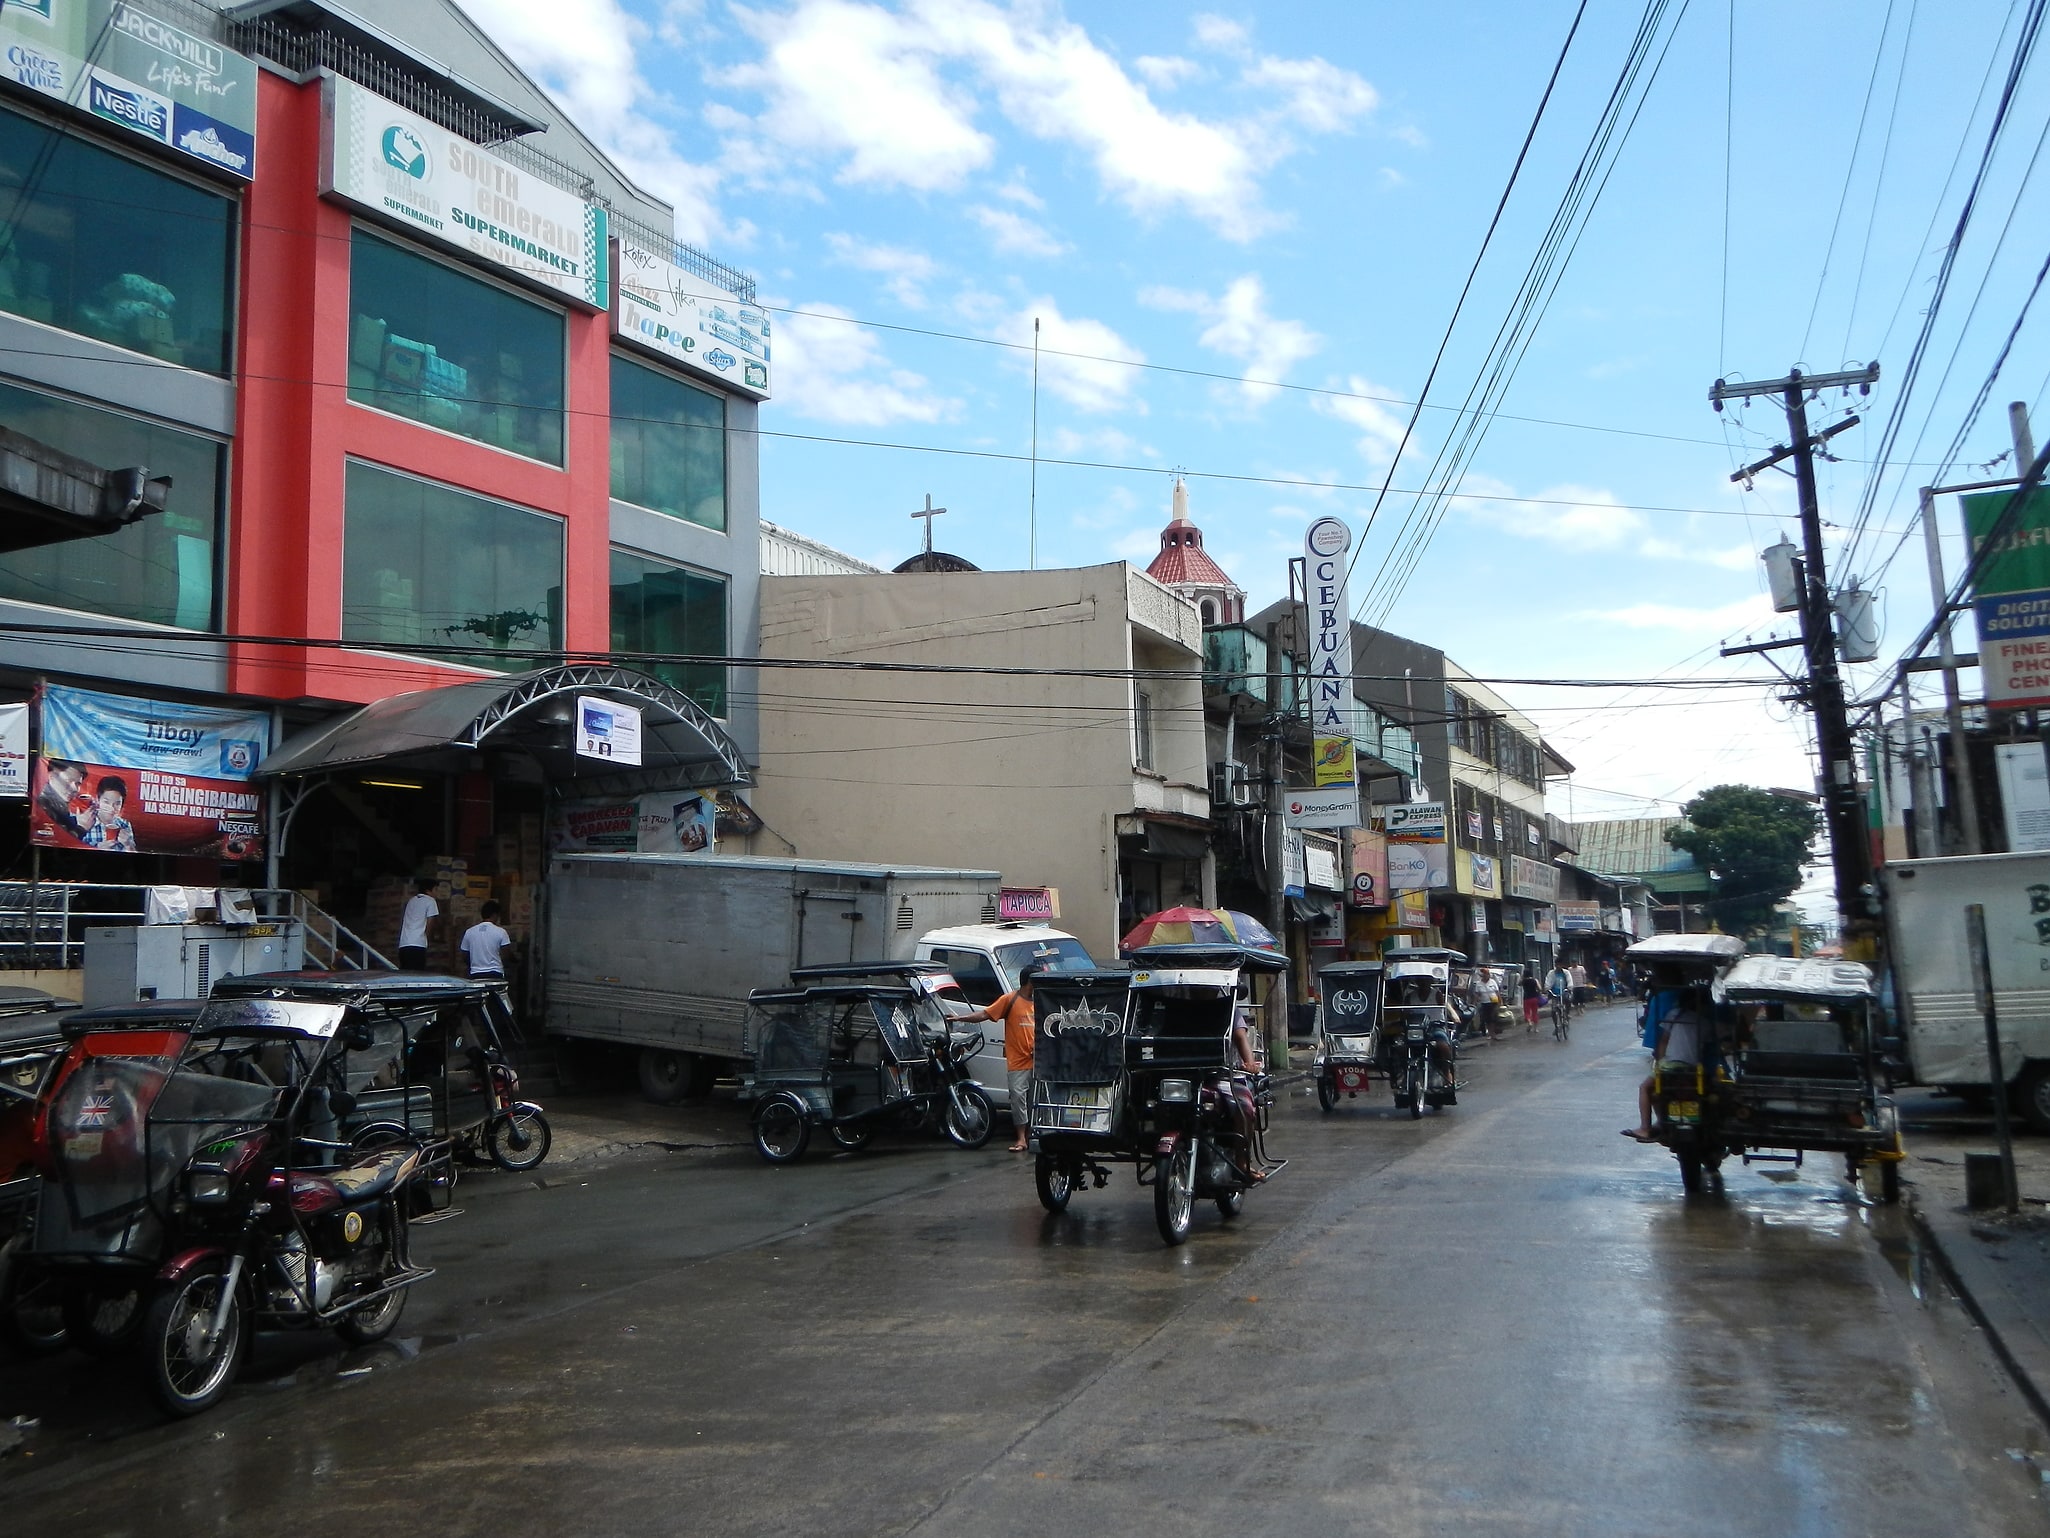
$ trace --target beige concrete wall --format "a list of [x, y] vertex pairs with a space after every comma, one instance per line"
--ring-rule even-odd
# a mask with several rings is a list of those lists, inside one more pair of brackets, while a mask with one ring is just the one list
[[[997, 868], [1009, 884], [1059, 887], [1065, 927], [1105, 958], [1116, 954], [1116, 815], [1135, 810], [1131, 681], [1127, 678], [1064, 678], [764, 670], [760, 783], [748, 798], [767, 824], [806, 857]], [[1134, 665], [1128, 569], [1121, 564], [1054, 571], [764, 578], [761, 647], [763, 657], [1117, 670]], [[1162, 787], [1202, 787], [1204, 772], [1200, 683], [1158, 688], [1154, 753]], [[1165, 640], [1150, 625], [1140, 635], [1148, 657], [1195, 669], [1201, 654]]]

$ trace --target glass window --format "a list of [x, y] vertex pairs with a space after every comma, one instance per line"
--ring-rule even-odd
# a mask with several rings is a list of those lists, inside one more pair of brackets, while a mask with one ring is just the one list
[[197, 629], [213, 629], [216, 561], [223, 453], [215, 440], [10, 385], [0, 385], [0, 421], [15, 431], [106, 469], [144, 467], [151, 476], [169, 475], [173, 482], [166, 511], [144, 518], [114, 534], [0, 555], [0, 597], [62, 606], [120, 618]]
[[450, 660], [512, 672], [535, 664], [517, 653], [558, 650], [562, 631], [563, 527], [554, 517], [354, 461], [347, 466], [342, 640], [399, 650], [422, 645], [480, 646], [507, 653], [504, 657], [467, 656]]
[[233, 200], [12, 111], [0, 110], [0, 309], [191, 368], [224, 374], [228, 366]]
[[[616, 549], [611, 552], [611, 641], [614, 651], [722, 656], [727, 654], [727, 593], [724, 579]], [[713, 716], [724, 717], [727, 703], [725, 668], [714, 664], [632, 663], [688, 695]]]
[[551, 464], [564, 462], [564, 316], [556, 311], [358, 229], [353, 236], [348, 381], [350, 399]]
[[725, 402], [723, 396], [693, 387], [672, 376], [613, 355], [611, 367], [611, 495], [617, 499], [722, 531], [726, 528]]

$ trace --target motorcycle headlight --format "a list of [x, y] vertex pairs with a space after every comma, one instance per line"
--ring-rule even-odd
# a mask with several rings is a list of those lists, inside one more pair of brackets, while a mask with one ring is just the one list
[[1161, 1103], [1189, 1103], [1193, 1097], [1193, 1081], [1185, 1079], [1170, 1079], [1161, 1080], [1158, 1097]]
[[1330, 1039], [1329, 1049], [1332, 1053], [1343, 1056], [1364, 1056], [1368, 1049], [1368, 1038], [1355, 1036], [1341, 1036]]
[[1421, 1041], [1425, 1039], [1427, 1034], [1426, 1028], [1421, 1025], [1411, 1025], [1407, 1028], [1406, 1039], [1412, 1041]]
[[186, 1193], [191, 1202], [203, 1204], [217, 1204], [226, 1202], [229, 1198], [231, 1182], [226, 1170], [216, 1165], [194, 1166], [186, 1175]]

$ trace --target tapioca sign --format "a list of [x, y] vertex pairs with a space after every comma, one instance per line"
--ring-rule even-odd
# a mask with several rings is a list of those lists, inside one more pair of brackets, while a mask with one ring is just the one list
[[1000, 922], [1051, 922], [1060, 918], [1059, 889], [1048, 887], [1006, 887], [1000, 889], [998, 897], [998, 918]]

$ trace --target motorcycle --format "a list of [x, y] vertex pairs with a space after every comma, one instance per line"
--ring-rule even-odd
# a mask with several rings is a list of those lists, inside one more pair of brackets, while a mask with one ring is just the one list
[[1465, 961], [1461, 953], [1435, 948], [1416, 948], [1389, 952], [1384, 959], [1384, 993], [1382, 1039], [1384, 1066], [1397, 1106], [1409, 1109], [1413, 1119], [1421, 1117], [1426, 1106], [1442, 1109], [1457, 1104], [1458, 1081], [1456, 1075], [1458, 1019], [1450, 995], [1453, 968]]
[[409, 1287], [433, 1274], [408, 1259], [407, 1202], [426, 1149], [420, 1142], [353, 1156], [336, 1134], [355, 1106], [345, 1084], [344, 1056], [372, 1044], [371, 1026], [343, 1004], [267, 999], [217, 999], [204, 1006], [188, 1034], [167, 1033], [153, 1053], [117, 1033], [83, 1038], [81, 1057], [46, 1105], [41, 1133], [47, 1166], [29, 1256], [30, 1272], [87, 1297], [133, 1292], [143, 1301], [134, 1343], [151, 1396], [173, 1416], [197, 1415], [226, 1393], [258, 1328], [328, 1328], [358, 1346], [382, 1339], [397, 1325]]

